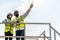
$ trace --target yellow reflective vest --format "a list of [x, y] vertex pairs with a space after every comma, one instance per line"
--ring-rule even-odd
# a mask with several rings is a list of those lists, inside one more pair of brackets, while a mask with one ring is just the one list
[[[5, 25], [5, 32], [9, 32], [7, 31], [11, 32], [12, 35], [14, 33], [13, 29], [14, 30], [13, 24], [9, 23], [8, 23], [6, 24]], [[7, 19], [4, 20], [7, 22], [9, 22], [9, 20]]]
[[25, 24], [22, 23], [24, 23], [24, 19], [20, 16], [18, 16], [18, 17], [14, 19], [14, 23], [15, 22], [19, 21], [21, 24], [16, 24], [16, 29], [20, 27], [23, 28], [24, 28]]

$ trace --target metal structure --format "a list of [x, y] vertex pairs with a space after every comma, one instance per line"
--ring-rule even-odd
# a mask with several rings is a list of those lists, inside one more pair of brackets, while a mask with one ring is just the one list
[[[39, 38], [43, 38], [43, 40], [46, 40], [47, 37], [47, 40], [52, 40], [52, 36], [51, 32], [53, 29], [54, 33], [54, 40], [56, 40], [56, 34], [60, 35], [60, 33], [55, 30], [51, 25], [51, 23], [23, 23], [25, 24], [29, 24], [40, 25], [40, 24], [45, 25], [49, 25], [49, 36], [46, 36], [45, 31], [42, 32], [44, 33], [42, 33], [38, 36], [0, 36], [0, 38], [4, 38], [6, 37], [10, 38], [8, 37], [16, 38], [16, 37], [20, 38], [24, 37], [25, 39], [26, 40], [26, 38], [29, 39], [31, 38], [32, 39], [36, 38], [34, 39], [39, 40]], [[5, 23], [0, 23], [0, 24], [4, 24]], [[40, 36], [43, 35], [45, 36]], [[25, 29], [26, 29], [26, 28], [25, 27]]]

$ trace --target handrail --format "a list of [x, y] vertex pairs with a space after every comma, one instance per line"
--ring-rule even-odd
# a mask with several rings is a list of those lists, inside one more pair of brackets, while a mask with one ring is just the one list
[[[45, 31], [44, 31], [37, 37], [41, 37], [41, 35], [43, 35]], [[39, 38], [35, 39], [38, 40], [38, 39]]]
[[37, 36], [0, 36], [0, 39], [2, 37], [3, 38], [7, 37], [10, 38], [8, 37], [17, 38], [15, 37], [22, 38], [49, 38], [51, 37], [47, 37], [41, 36], [43, 37], [39, 36], [41, 37]]
[[[55, 38], [54, 40], [56, 40], [56, 33], [59, 35], [60, 35], [60, 33], [57, 31], [51, 26], [51, 23], [13, 23], [12, 21], [11, 23], [13, 23], [13, 24], [42, 24], [42, 25], [49, 25], [50, 26], [50, 29], [49, 30], [50, 30], [50, 36], [48, 37], [45, 34], [44, 32], [46, 31], [43, 32], [44, 33], [44, 36], [0, 36], [0, 37], [8, 37], [9, 38], [9, 37], [12, 37], [15, 38], [18, 37], [18, 38], [44, 38], [44, 40], [45, 40], [45, 38], [50, 38], [50, 40], [51, 40], [51, 29], [54, 30], [54, 36], [55, 36], [54, 38]], [[0, 24], [6, 24], [6, 23], [2, 23], [1, 21]], [[9, 24], [10, 22], [8, 22]], [[49, 39], [48, 40], [49, 40]]]
[[60, 35], [60, 33], [57, 31], [51, 26], [51, 27], [56, 33]]
[[[29, 23], [18, 23], [19, 24], [43, 24], [50, 25], [50, 23], [33, 23], [27, 22]], [[17, 23], [13, 22], [7, 22], [7, 25], [9, 23], [17, 24]], [[6, 24], [6, 23], [0, 22], [0, 24]]]
[[43, 34], [44, 34], [45, 31], [43, 31], [39, 36], [39, 37]]

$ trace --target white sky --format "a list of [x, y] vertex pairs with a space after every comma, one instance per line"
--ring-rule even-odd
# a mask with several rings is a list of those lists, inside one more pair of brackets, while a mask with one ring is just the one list
[[[24, 14], [28, 8], [29, 8], [30, 4], [33, 1], [33, 5], [35, 6], [32, 9], [29, 15], [27, 16], [27, 18], [25, 19], [25, 22], [39, 22], [39, 23], [41, 22], [41, 23], [45, 23], [46, 22], [46, 23], [51, 23], [52, 26], [55, 28], [57, 31], [60, 32], [60, 18], [59, 17], [60, 17], [60, 0], [0, 0], [0, 22], [3, 21], [6, 18], [7, 13], [11, 12], [11, 13], [13, 13], [15, 9], [16, 10], [16, 9], [19, 10], [20, 13], [20, 15]], [[0, 31], [1, 35], [4, 35], [1, 33], [2, 32], [1, 28], [4, 28], [4, 27], [2, 27], [2, 25], [0, 26], [1, 27], [0, 29], [1, 31]], [[4, 31], [4, 30], [3, 31]]]

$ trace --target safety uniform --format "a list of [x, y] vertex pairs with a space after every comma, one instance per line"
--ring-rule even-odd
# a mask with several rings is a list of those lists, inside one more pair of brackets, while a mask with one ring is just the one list
[[17, 30], [21, 29], [20, 30], [24, 29], [25, 25], [26, 24], [22, 24], [24, 23], [24, 19], [20, 16], [19, 16], [13, 20], [15, 21], [13, 22], [22, 23], [20, 24], [16, 24], [15, 28], [16, 26], [16, 30]]
[[[17, 18], [14, 19], [14, 22], [17, 22], [18, 24], [16, 24], [15, 28], [16, 27], [16, 36], [24, 36], [24, 27], [25, 27], [25, 24], [23, 24], [24, 23], [24, 19], [21, 16], [18, 16]], [[16, 40], [20, 40], [20, 38], [16, 38]], [[21, 39], [24, 40], [24, 38]], [[19, 24], [20, 23], [20, 24]]]
[[[24, 36], [25, 32], [24, 27], [25, 29], [25, 24], [23, 24], [24, 22], [24, 20], [28, 15], [31, 10], [31, 9], [33, 6], [33, 4], [31, 4], [29, 9], [24, 13], [26, 14], [22, 14], [24, 15], [19, 16], [19, 12], [17, 11], [14, 12], [14, 14], [16, 18], [13, 20], [16, 22], [21, 24], [16, 24], [16, 36]], [[16, 40], [20, 40], [19, 38], [16, 38]], [[21, 38], [21, 40], [23, 40], [25, 39], [23, 38]]]
[[[4, 33], [5, 31], [5, 36], [12, 36], [13, 36], [14, 31], [13, 33], [14, 27], [13, 29], [13, 24], [9, 23], [7, 23], [6, 25], [5, 23], [5, 28]], [[6, 19], [5, 18], [5, 22], [10, 22], [12, 20]], [[8, 37], [6, 37], [5, 40], [8, 40]], [[12, 40], [12, 38], [10, 37], [9, 40]]]

